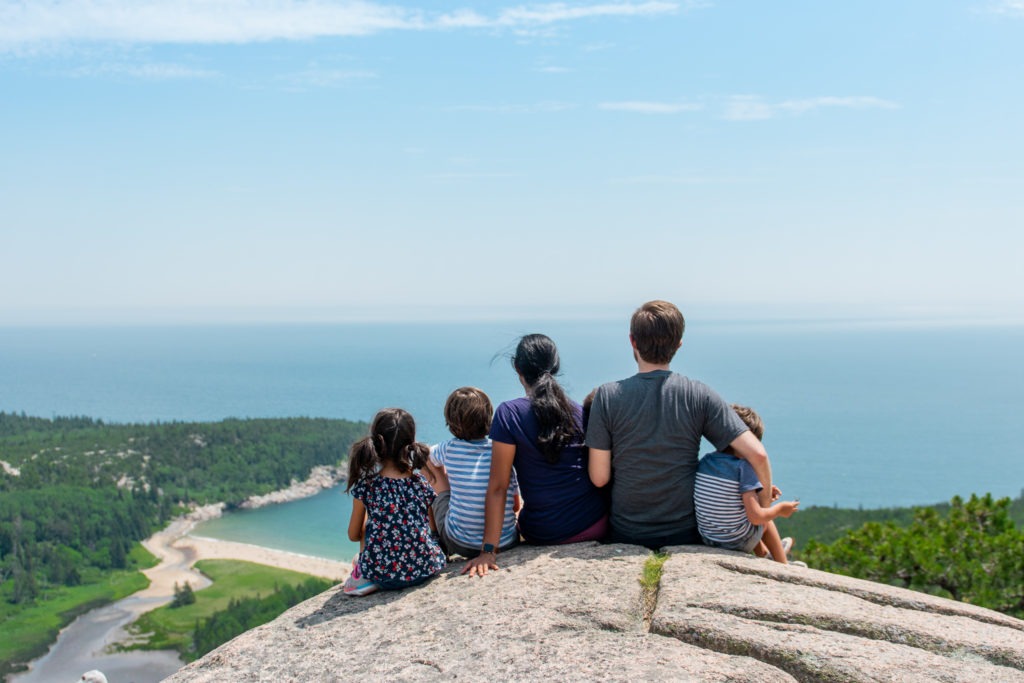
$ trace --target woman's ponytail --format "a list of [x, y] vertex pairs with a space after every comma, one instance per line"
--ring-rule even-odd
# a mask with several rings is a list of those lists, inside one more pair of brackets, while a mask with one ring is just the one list
[[582, 438], [582, 431], [576, 411], [555, 378], [559, 371], [560, 364], [556, 346], [549, 337], [539, 334], [532, 334], [523, 337], [518, 344], [512, 364], [529, 388], [532, 409], [539, 422], [538, 449], [550, 464], [558, 462], [561, 452], [568, 446]]

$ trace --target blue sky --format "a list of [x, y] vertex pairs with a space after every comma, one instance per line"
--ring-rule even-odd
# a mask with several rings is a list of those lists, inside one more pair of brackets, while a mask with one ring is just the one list
[[516, 4], [428, 1], [415, 4], [278, 0], [29, 0], [0, 2], [0, 324], [278, 320], [617, 314], [655, 296], [712, 314], [950, 316], [1024, 320], [1024, 0], [948, 2], [581, 2]]

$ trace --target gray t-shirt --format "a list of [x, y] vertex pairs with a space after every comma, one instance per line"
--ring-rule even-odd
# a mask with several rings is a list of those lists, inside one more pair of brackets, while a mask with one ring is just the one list
[[586, 446], [612, 452], [612, 485], [611, 524], [616, 536], [632, 538], [635, 542], [696, 532], [693, 494], [701, 437], [707, 438], [717, 450], [722, 450], [748, 428], [721, 397], [706, 385], [670, 371], [659, 370], [635, 375], [626, 379], [602, 385], [597, 391], [591, 410], [586, 437]]

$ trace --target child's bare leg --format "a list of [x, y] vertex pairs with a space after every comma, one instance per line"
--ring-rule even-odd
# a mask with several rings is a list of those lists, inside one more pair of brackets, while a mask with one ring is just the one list
[[427, 472], [427, 476], [435, 493], [441, 493], [450, 490], [450, 484], [444, 468], [436, 466], [428, 460], [424, 468]]
[[764, 544], [774, 560], [783, 564], [788, 564], [788, 560], [782, 544], [781, 538], [774, 523], [770, 521], [765, 525], [765, 530], [762, 537], [762, 543]]
[[768, 551], [766, 546], [763, 541], [759, 541], [752, 551], [758, 558], [764, 558], [768, 555]]

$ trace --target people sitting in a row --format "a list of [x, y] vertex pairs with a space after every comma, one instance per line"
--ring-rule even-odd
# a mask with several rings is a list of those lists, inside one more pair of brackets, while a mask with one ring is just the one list
[[[451, 554], [469, 559], [462, 572], [479, 577], [498, 567], [497, 554], [521, 542], [549, 545], [595, 540], [640, 544], [651, 548], [698, 543], [751, 552], [785, 563], [793, 539], [780, 539], [772, 519], [793, 514], [799, 502], [776, 503], [780, 490], [772, 485], [770, 463], [760, 440], [764, 425], [752, 410], [731, 406], [706, 385], [670, 371], [669, 365], [682, 340], [684, 321], [677, 307], [665, 301], [651, 301], [636, 311], [630, 323], [630, 340], [639, 373], [627, 379], [602, 385], [588, 396], [586, 410], [568, 397], [555, 379], [561, 366], [554, 342], [542, 334], [527, 335], [519, 341], [512, 363], [527, 396], [502, 403], [491, 417], [491, 401], [480, 389], [464, 387], [450, 394], [443, 413], [453, 438], [432, 448], [416, 441], [413, 417], [399, 408], [381, 411], [373, 420], [370, 435], [353, 446], [350, 456], [348, 488], [354, 499], [348, 537], [360, 543], [360, 551], [343, 591], [350, 595], [417, 585], [440, 571]], [[717, 449], [698, 463], [699, 447], [703, 436]]]

